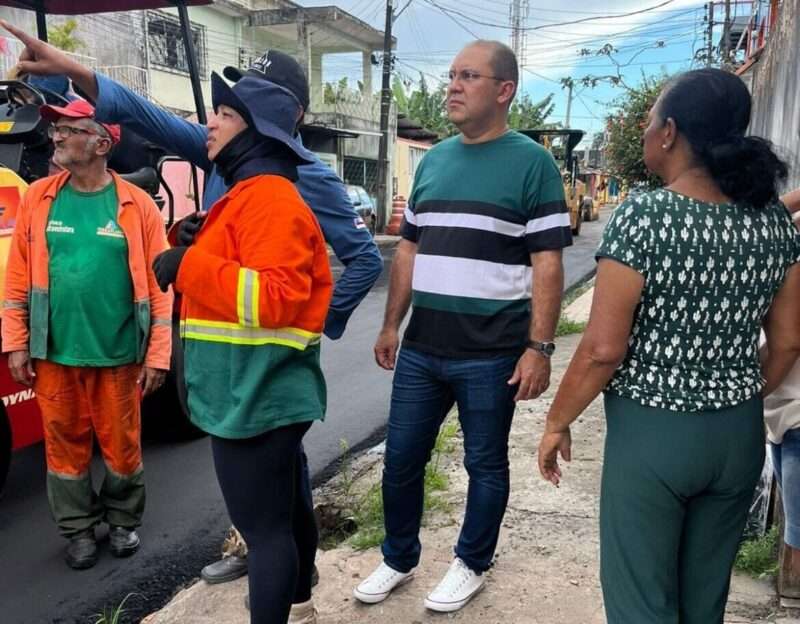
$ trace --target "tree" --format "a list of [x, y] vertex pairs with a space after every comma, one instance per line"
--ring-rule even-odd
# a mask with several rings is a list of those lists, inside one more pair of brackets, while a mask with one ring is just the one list
[[85, 42], [75, 35], [78, 25], [75, 19], [70, 18], [62, 24], [48, 28], [48, 40], [50, 44], [66, 52], [73, 53], [86, 48]]
[[407, 115], [408, 113], [408, 98], [405, 91], [405, 85], [397, 75], [395, 74], [392, 85], [392, 93], [397, 106], [398, 111]]
[[518, 130], [540, 128], [548, 128], [555, 127], [556, 124], [547, 124], [545, 121], [553, 111], [555, 107], [553, 100], [554, 95], [552, 93], [537, 102], [532, 101], [528, 94], [519, 95], [512, 103], [509, 113], [509, 127]]
[[[442, 83], [434, 90], [430, 89], [424, 75], [420, 75], [418, 88], [408, 93], [406, 85], [396, 76], [392, 88], [398, 111], [405, 114], [423, 127], [436, 133], [442, 138], [458, 134], [458, 129], [449, 121], [445, 108], [447, 86]], [[512, 104], [509, 114], [509, 126], [514, 129], [550, 128], [558, 125], [544, 123], [555, 107], [552, 101], [554, 97], [552, 93], [540, 101], [535, 102], [526, 94], [517, 98]]]
[[342, 77], [337, 83], [325, 83], [323, 90], [323, 99], [324, 103], [329, 104], [346, 101], [348, 97], [349, 90], [347, 77]]
[[609, 43], [596, 50], [585, 48], [581, 49], [578, 54], [583, 57], [592, 56], [604, 56], [614, 65], [614, 73], [605, 75], [587, 75], [577, 79], [565, 78], [561, 80], [562, 86], [566, 87], [578, 83], [593, 88], [604, 82], [616, 87], [621, 87], [628, 91], [636, 90], [628, 85], [623, 74], [623, 70], [631, 65], [636, 58], [647, 50], [662, 48], [666, 45], [665, 41], [659, 40], [644, 47], [623, 62], [617, 59], [619, 50]]
[[447, 117], [444, 105], [446, 97], [446, 87], [442, 84], [435, 90], [431, 91], [424, 76], [420, 74], [419, 87], [415, 90], [407, 93], [407, 87], [399, 78], [395, 78], [392, 88], [398, 111], [418, 123], [424, 128], [436, 133], [442, 138], [457, 134], [458, 130], [454, 127]]
[[655, 187], [660, 184], [659, 179], [648, 172], [643, 161], [643, 136], [647, 121], [647, 116], [668, 78], [663, 76], [649, 78], [644, 77], [638, 88], [630, 88], [615, 102], [615, 110], [607, 117], [608, 133], [608, 140], [606, 148], [606, 154], [610, 172], [625, 185], [630, 186], [643, 183], [649, 187]]

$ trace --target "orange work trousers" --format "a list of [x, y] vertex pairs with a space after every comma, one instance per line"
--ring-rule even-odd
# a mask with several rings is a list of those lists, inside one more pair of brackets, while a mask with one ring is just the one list
[[[136, 364], [107, 367], [78, 367], [61, 365], [43, 360], [36, 360], [34, 388], [43, 418], [48, 476], [48, 496], [53, 515], [62, 533], [67, 536], [89, 529], [104, 519], [114, 526], [132, 528], [139, 526], [144, 508], [144, 484], [142, 466], [140, 401], [137, 380], [141, 367]], [[106, 474], [99, 493], [95, 494], [91, 482], [90, 468], [94, 436], [98, 442], [106, 467]]]

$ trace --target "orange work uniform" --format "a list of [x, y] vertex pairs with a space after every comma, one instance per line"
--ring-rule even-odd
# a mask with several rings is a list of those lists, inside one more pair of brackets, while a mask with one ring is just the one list
[[[142, 469], [139, 389], [136, 381], [142, 366], [167, 370], [170, 364], [172, 295], [160, 292], [150, 268], [153, 258], [167, 248], [163, 223], [153, 200], [143, 191], [111, 172], [118, 202], [116, 220], [119, 229], [111, 234], [125, 237], [127, 259], [132, 291], [131, 309], [135, 327], [135, 360], [114, 366], [65, 365], [48, 360], [48, 348], [52, 340], [50, 288], [50, 260], [47, 238], [48, 224], [53, 202], [70, 177], [68, 171], [33, 183], [23, 198], [18, 213], [8, 261], [3, 309], [2, 344], [4, 352], [29, 350], [36, 374], [34, 388], [43, 417], [48, 471], [48, 495], [52, 510], [62, 534], [69, 536], [90, 528], [103, 519], [116, 526], [131, 528], [139, 525], [144, 506], [144, 482]], [[108, 470], [98, 497], [93, 491], [89, 471], [94, 432], [97, 438]], [[102, 288], [86, 296], [102, 302]]]
[[324, 418], [327, 391], [320, 366], [320, 339], [333, 288], [326, 245], [317, 221], [289, 179], [266, 174], [240, 181], [214, 205], [195, 241], [184, 256], [177, 276], [176, 290], [182, 294], [182, 330], [189, 409], [193, 422], [208, 433], [223, 438], [249, 438], [279, 427]]

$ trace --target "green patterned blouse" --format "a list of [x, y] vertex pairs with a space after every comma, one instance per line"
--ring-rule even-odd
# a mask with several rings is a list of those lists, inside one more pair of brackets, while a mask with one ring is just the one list
[[744, 205], [706, 203], [666, 190], [657, 190], [626, 201], [616, 208], [606, 227], [596, 258], [611, 258], [638, 271], [645, 279], [640, 303], [636, 311], [626, 357], [606, 389], [652, 407], [683, 411], [720, 409], [742, 403], [760, 392], [764, 384], [758, 359], [757, 344], [762, 321], [789, 267], [800, 259], [800, 237], [785, 207], [779, 201], [759, 210]]

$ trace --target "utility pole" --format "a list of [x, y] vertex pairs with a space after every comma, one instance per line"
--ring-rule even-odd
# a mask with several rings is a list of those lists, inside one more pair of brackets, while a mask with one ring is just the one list
[[707, 3], [708, 13], [707, 42], [707, 49], [706, 66], [712, 66], [713, 50], [713, 39], [714, 17], [714, 1]]
[[519, 67], [520, 74], [524, 69], [527, 51], [527, 33], [525, 29], [525, 24], [529, 14], [529, 4], [528, 0], [512, 0], [509, 9], [509, 23], [511, 31], [511, 47], [515, 54]]
[[567, 83], [568, 93], [566, 114], [565, 121], [565, 125], [568, 130], [570, 128], [571, 116], [571, 110], [572, 106], [573, 94], [574, 83], [571, 78]]
[[723, 32], [723, 66], [728, 66], [731, 54], [730, 43], [731, 21], [731, 9], [730, 0], [724, 0], [725, 12], [725, 16]]
[[392, 96], [391, 89], [391, 72], [393, 63], [392, 52], [392, 26], [394, 18], [393, 9], [393, 0], [387, 0], [386, 5], [382, 71], [381, 107], [380, 112], [380, 133], [378, 163], [377, 201], [378, 205], [376, 231], [383, 231], [386, 223], [387, 203], [387, 192], [389, 171], [388, 162], [389, 132], [389, 116]]

